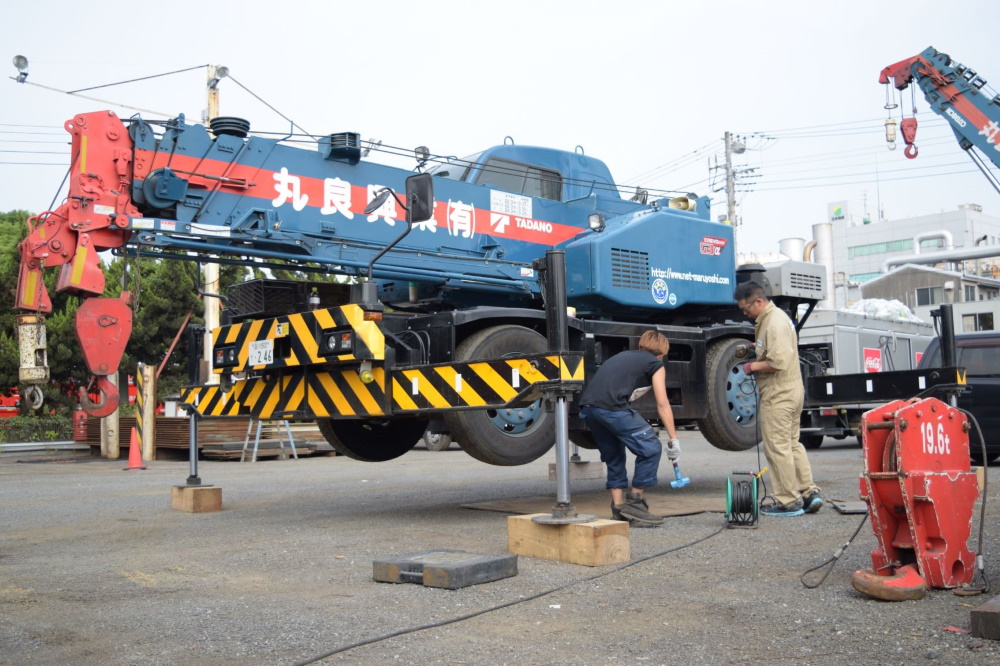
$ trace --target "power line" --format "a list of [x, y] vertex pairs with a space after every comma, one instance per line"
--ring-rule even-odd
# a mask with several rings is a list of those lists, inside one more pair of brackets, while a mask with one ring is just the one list
[[[892, 152], [887, 150], [884, 146], [868, 146], [870, 147], [857, 148], [821, 153], [810, 153], [809, 155], [775, 159], [770, 159], [765, 162], [761, 161], [761, 166], [766, 167], [777, 165], [785, 166], [785, 165], [810, 163], [820, 161], [828, 162], [865, 156], [886, 155], [892, 156]], [[921, 147], [946, 145], [954, 145], [955, 141], [946, 138], [933, 141], [921, 142]]]
[[67, 94], [77, 94], [81, 92], [120, 85], [157, 78], [208, 67], [209, 65], [206, 64], [154, 75], [147, 76], [118, 82], [89, 87], [72, 91], [68, 91]]
[[[766, 131], [753, 132], [752, 134], [760, 134], [774, 136], [778, 136], [782, 134], [802, 132], [827, 128], [839, 127], [847, 125], [870, 124], [876, 124], [881, 127], [884, 122], [885, 118], [871, 119], [824, 124], [781, 129]], [[925, 122], [929, 124], [935, 124], [939, 122], [942, 126], [948, 124], [936, 116], [929, 116], [930, 120]]]
[[[692, 151], [651, 169], [625, 180], [636, 182], [641, 180], [653, 178], [655, 173], [658, 177], [692, 164], [708, 154], [716, 152], [718, 149], [719, 140], [715, 140]], [[664, 169], [669, 169], [661, 173]], [[712, 147], [711, 151], [707, 150]]]
[[27, 140], [5, 139], [0, 139], [0, 143], [17, 143], [40, 144], [59, 144], [66, 145], [70, 144], [70, 140]]
[[785, 128], [763, 131], [756, 131], [752, 134], [776, 135], [786, 132], [792, 132], [850, 125], [881, 122], [881, 119], [865, 119], [863, 120], [847, 121], [835, 123], [820, 124], [807, 126], [803, 126], [791, 128]]
[[[768, 169], [767, 174], [768, 176], [792, 173], [800, 174], [811, 171], [834, 171], [852, 168], [872, 168], [874, 165], [870, 159], [863, 162], [853, 162], [848, 164], [830, 165], [825, 165], [821, 168], [812, 170], [800, 168], [772, 169]], [[783, 164], [784, 167], [794, 167], [796, 163]], [[887, 170], [891, 171], [892, 163], [889, 162]], [[949, 166], [947, 165], [937, 165], [933, 164], [929, 166]], [[860, 155], [856, 157], [864, 157]]]
[[69, 164], [64, 162], [60, 163], [34, 162], [20, 162], [0, 161], [0, 164], [7, 165], [16, 165], [39, 166], [59, 166], [65, 168]]
[[46, 125], [22, 124], [10, 123], [0, 123], [0, 127], [19, 127], [42, 128], [55, 129], [59, 126]]
[[[881, 174], [917, 171], [924, 171], [930, 169], [947, 168], [964, 165], [964, 162], [954, 162], [952, 163], [916, 166], [891, 169], [879, 170], [878, 174], [881, 176]], [[828, 174], [817, 176], [808, 176], [799, 178], [781, 179], [774, 181], [767, 181], [777, 183], [824, 179], [825, 178], [841, 178], [861, 175], [863, 174], [848, 174], [839, 176]], [[874, 176], [875, 172], [869, 172]]]
[[257, 94], [250, 90], [229, 74], [228, 78], [245, 91], [263, 104], [268, 108], [287, 121], [294, 127], [296, 127], [309, 136], [314, 136], [308, 132], [288, 117], [283, 114], [270, 104], [257, 95]]
[[[823, 183], [823, 184], [802, 185], [786, 186], [773, 188], [765, 187], [753, 188], [756, 192], [789, 190], [798, 189], [805, 189], [821, 187], [840, 187], [848, 185], [865, 184], [871, 184], [873, 180], [862, 180], [858, 181], [844, 182], [832, 184]], [[980, 173], [975, 169], [962, 170], [940, 173], [933, 173], [892, 178], [879, 178], [879, 182], [890, 182], [904, 180], [914, 180], [932, 177], [934, 178], [943, 176], [967, 174], [972, 173]]]
[[122, 108], [163, 117], [170, 118], [176, 115], [128, 105], [76, 93], [44, 85], [29, 81], [23, 81], [21, 85], [27, 85], [36, 87], [50, 91], [99, 102], [103, 104], [108, 104]]

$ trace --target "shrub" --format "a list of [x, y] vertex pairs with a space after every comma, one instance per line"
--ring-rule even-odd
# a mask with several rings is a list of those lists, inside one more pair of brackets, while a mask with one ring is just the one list
[[25, 442], [39, 442], [69, 440], [73, 439], [73, 426], [72, 419], [65, 416], [50, 414], [43, 414], [0, 419], [0, 443]]

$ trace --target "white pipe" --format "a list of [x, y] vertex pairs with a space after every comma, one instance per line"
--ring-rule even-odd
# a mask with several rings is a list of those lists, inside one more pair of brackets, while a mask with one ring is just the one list
[[882, 273], [889, 272], [893, 267], [905, 264], [933, 264], [938, 262], [985, 258], [1000, 256], [1000, 246], [990, 246], [910, 255], [884, 260], [882, 267]]
[[914, 254], [920, 254], [920, 248], [922, 241], [934, 238], [942, 238], [945, 242], [945, 250], [949, 251], [954, 250], [953, 236], [950, 231], [943, 230], [926, 232], [914, 236], [913, 241]]

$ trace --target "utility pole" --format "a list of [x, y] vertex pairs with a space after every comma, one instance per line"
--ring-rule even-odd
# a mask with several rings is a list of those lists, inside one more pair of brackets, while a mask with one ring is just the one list
[[724, 136], [725, 152], [726, 187], [727, 203], [727, 218], [733, 227], [734, 249], [734, 254], [737, 247], [737, 237], [738, 221], [736, 217], [735, 184], [735, 176], [732, 164], [733, 145], [731, 132], [726, 131]]
[[[219, 326], [220, 320], [219, 298], [203, 297], [205, 326], [203, 364], [205, 374], [202, 378], [205, 384], [214, 384], [219, 383], [218, 379], [212, 371], [213, 365], [211, 332]], [[207, 100], [206, 123], [210, 124], [212, 119], [216, 118], [219, 114], [219, 95], [218, 88], [219, 78], [216, 65], [207, 65]], [[219, 265], [215, 263], [205, 263], [203, 270], [204, 292], [211, 294], [219, 294]]]

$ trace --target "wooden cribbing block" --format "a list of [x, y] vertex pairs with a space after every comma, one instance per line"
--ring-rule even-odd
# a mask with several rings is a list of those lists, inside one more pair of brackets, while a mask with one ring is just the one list
[[532, 522], [533, 516], [547, 514], [531, 514], [508, 517], [508, 551], [514, 554], [592, 566], [627, 562], [630, 558], [629, 526], [627, 522], [598, 519], [590, 522], [564, 525], [554, 525]]
[[984, 638], [992, 640], [1000, 640], [1000, 595], [991, 600], [973, 609], [970, 614], [970, 627], [971, 635], [975, 637]]
[[[604, 478], [604, 465], [600, 462], [569, 462], [569, 478], [573, 480]], [[548, 479], [552, 481], [556, 480], [556, 463], [549, 463], [549, 470]]]
[[221, 511], [222, 507], [222, 488], [211, 486], [188, 486], [173, 486], [171, 492], [172, 508], [193, 513]]

